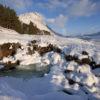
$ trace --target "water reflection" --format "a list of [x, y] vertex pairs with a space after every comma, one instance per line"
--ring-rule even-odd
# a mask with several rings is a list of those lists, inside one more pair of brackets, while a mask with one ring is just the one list
[[9, 78], [9, 76], [18, 78], [29, 79], [36, 77], [39, 78], [37, 77], [42, 77], [47, 73], [49, 73], [50, 69], [50, 65], [46, 66], [42, 66], [41, 64], [33, 64], [31, 65], [25, 65], [27, 66], [23, 65], [25, 66], [21, 65], [16, 68], [17, 69], [2, 72], [0, 72], [0, 77], [8, 76]]

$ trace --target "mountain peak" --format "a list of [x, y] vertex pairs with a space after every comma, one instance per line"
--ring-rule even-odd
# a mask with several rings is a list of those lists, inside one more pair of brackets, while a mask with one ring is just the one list
[[40, 14], [36, 12], [29, 12], [31, 13], [27, 13], [19, 15], [19, 19], [22, 23], [29, 24], [31, 22], [35, 25], [41, 30], [44, 30], [49, 32], [52, 33], [52, 32], [47, 26], [44, 20], [44, 17]]
[[31, 22], [36, 22], [36, 21], [40, 22], [44, 24], [44, 22], [43, 18], [44, 20], [43, 16], [36, 12], [29, 12], [31, 13], [27, 13], [19, 15], [19, 19], [24, 23], [29, 24], [31, 20]]

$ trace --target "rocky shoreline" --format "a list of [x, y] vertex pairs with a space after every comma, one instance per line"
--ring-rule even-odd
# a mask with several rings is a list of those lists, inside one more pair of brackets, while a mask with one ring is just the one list
[[[25, 54], [30, 55], [31, 55], [35, 53], [36, 52], [38, 52], [40, 56], [42, 56], [47, 53], [52, 52], [52, 51], [57, 53], [59, 54], [63, 54], [64, 57], [67, 62], [75, 61], [76, 63], [80, 65], [84, 65], [86, 64], [91, 66], [91, 70], [92, 69], [100, 68], [100, 64], [96, 64], [96, 63], [92, 57], [90, 57], [88, 52], [86, 51], [82, 51], [81, 55], [82, 54], [84, 57], [85, 55], [85, 58], [79, 59], [78, 56], [74, 55], [73, 56], [69, 54], [64, 54], [63, 50], [62, 50], [58, 47], [51, 44], [46, 45], [48, 46], [43, 47], [39, 46], [36, 44], [37, 42], [38, 41], [35, 40], [31, 41], [28, 45], [27, 49], [27, 53]], [[5, 43], [1, 45], [0, 46], [0, 60], [3, 60], [4, 57], [14, 57], [16, 55], [17, 51], [17, 49], [19, 49], [23, 50], [22, 45], [19, 43]], [[20, 65], [20, 61], [21, 62], [18, 58], [15, 62], [7, 61], [9, 62], [1, 62], [0, 66], [1, 65], [4, 65], [4, 68], [1, 68], [0, 71], [3, 70], [11, 70], [15, 68], [16, 68], [16, 66]], [[64, 71], [67, 72], [68, 72], [68, 70]]]
[[[39, 53], [40, 56], [42, 56], [47, 53], [53, 51], [57, 52], [61, 52], [61, 50], [60, 49], [56, 47], [51, 44], [47, 45], [49, 46], [43, 47], [37, 45], [35, 40], [33, 41], [31, 41], [28, 45], [26, 55], [31, 55], [35, 53], [35, 51]], [[16, 56], [17, 50], [18, 49], [23, 50], [22, 47], [23, 46], [19, 43], [5, 43], [1, 45], [0, 46], [0, 60], [3, 60], [3, 58], [8, 57], [13, 57], [14, 59], [15, 54]], [[0, 69], [0, 71], [9, 70], [15, 69], [16, 67], [16, 66], [20, 65], [20, 60], [16, 60], [15, 62], [11, 62], [11, 61], [4, 62], [2, 61], [0, 65], [3, 65], [4, 67]]]

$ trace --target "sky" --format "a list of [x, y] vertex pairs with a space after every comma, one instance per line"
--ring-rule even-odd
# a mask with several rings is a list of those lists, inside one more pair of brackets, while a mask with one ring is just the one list
[[0, 4], [2, 4], [8, 6], [16, 11], [18, 15], [29, 12], [37, 12], [44, 16], [44, 20], [45, 20], [48, 26], [58, 33], [65, 36], [72, 35], [79, 35], [95, 33], [99, 31], [100, 31], [100, 0], [0, 0]]

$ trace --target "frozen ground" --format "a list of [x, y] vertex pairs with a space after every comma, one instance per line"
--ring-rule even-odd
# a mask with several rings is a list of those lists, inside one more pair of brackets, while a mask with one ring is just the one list
[[[83, 58], [87, 58], [87, 56], [83, 56], [81, 53], [82, 51], [86, 51], [89, 53], [89, 57], [93, 57], [93, 58], [97, 64], [100, 64], [100, 43], [93, 41], [89, 41], [76, 38], [64, 38], [54, 35], [56, 36], [37, 36], [21, 35], [16, 32], [12, 30], [5, 29], [1, 27], [0, 28], [0, 44], [11, 42], [9, 43], [16, 43], [18, 42], [22, 45], [23, 49], [18, 49], [16, 54], [14, 58], [12, 57], [7, 57], [0, 61], [0, 62], [15, 61], [18, 59], [21, 61], [21, 66], [18, 66], [19, 69], [29, 70], [31, 67], [25, 65], [28, 65], [36, 63], [41, 63], [41, 65], [51, 65], [50, 71], [49, 73], [44, 75], [44, 77], [32, 77], [28, 79], [25, 79], [21, 77], [8, 76], [1, 76], [0, 79], [0, 100], [56, 100], [54, 99], [63, 100], [75, 100], [73, 99], [80, 100], [99, 100], [100, 98], [100, 68], [97, 70], [92, 70], [90, 65], [79, 65], [75, 62], [74, 61], [68, 62], [65, 60], [63, 55], [54, 52], [50, 52], [46, 54], [42, 57], [36, 52], [35, 53], [31, 55], [27, 55], [27, 49], [28, 45], [27, 44], [32, 40], [36, 40], [38, 41], [38, 45], [43, 47], [46, 46], [51, 43], [57, 46], [62, 49], [62, 50], [65, 54], [76, 55], [81, 59]], [[65, 68], [66, 69], [72, 71], [69, 73], [64, 73]], [[73, 84], [69, 84], [69, 79], [73, 80], [75, 83]], [[41, 69], [41, 66], [38, 66], [37, 69]], [[0, 68], [2, 67], [4, 66], [0, 66]]]

